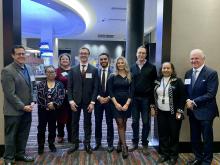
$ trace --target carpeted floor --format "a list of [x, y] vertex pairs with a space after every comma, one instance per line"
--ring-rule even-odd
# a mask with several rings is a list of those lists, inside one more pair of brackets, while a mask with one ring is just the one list
[[[94, 152], [90, 155], [85, 152], [83, 148], [83, 144], [80, 142], [80, 149], [76, 152], [69, 155], [66, 152], [71, 145], [72, 144], [68, 143], [66, 137], [65, 138], [64, 143], [60, 144], [56, 143], [57, 151], [56, 153], [51, 153], [48, 148], [47, 143], [45, 145], [45, 153], [40, 156], [37, 153], [37, 137], [36, 139], [37, 131], [37, 126], [38, 122], [37, 115], [36, 110], [33, 114], [33, 120], [30, 134], [27, 146], [27, 153], [30, 155], [35, 157], [35, 161], [32, 163], [16, 162], [17, 165], [31, 164], [42, 165], [102, 165], [155, 165], [157, 160], [159, 156], [155, 148], [151, 147], [158, 145], [158, 143], [155, 137], [156, 136], [156, 131], [154, 128], [154, 122], [151, 123], [151, 133], [149, 136], [149, 155], [143, 155], [141, 149], [141, 145], [138, 150], [129, 153], [128, 159], [123, 160], [121, 154], [114, 151], [111, 154], [105, 151], [107, 143], [106, 140], [106, 128], [105, 119], [103, 122], [103, 135], [102, 148], [99, 150]], [[185, 165], [188, 159], [193, 159], [193, 154], [180, 153], [177, 165]], [[131, 120], [128, 120], [127, 127], [127, 133], [126, 131], [127, 139], [127, 144], [130, 145], [132, 137]], [[220, 164], [220, 153], [218, 154], [214, 154], [214, 159], [212, 165], [216, 165]], [[80, 139], [83, 140], [84, 133], [83, 132], [83, 125], [82, 123], [83, 119], [81, 116], [80, 125]], [[118, 141], [117, 129], [115, 128], [114, 146], [116, 146]], [[94, 138], [94, 125], [92, 125], [93, 131], [91, 142], [91, 144], [93, 147], [95, 143]], [[0, 161], [0, 165], [4, 163], [2, 159]], [[168, 163], [164, 163], [164, 165], [169, 165]], [[93, 124], [94, 122], [94, 116], [93, 118]]]

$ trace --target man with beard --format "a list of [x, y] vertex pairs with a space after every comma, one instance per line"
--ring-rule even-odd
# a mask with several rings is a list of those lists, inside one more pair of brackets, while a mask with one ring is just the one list
[[101, 145], [102, 135], [102, 128], [103, 112], [105, 111], [106, 120], [107, 128], [107, 138], [108, 146], [107, 150], [108, 152], [112, 152], [114, 150], [113, 143], [114, 136], [113, 119], [113, 114], [110, 108], [110, 99], [109, 94], [107, 88], [107, 80], [109, 76], [112, 72], [109, 65], [110, 61], [110, 58], [108, 54], [107, 53], [103, 53], [99, 55], [99, 62], [101, 67], [99, 71], [99, 89], [98, 94], [97, 101], [95, 105], [95, 133], [96, 145], [94, 148], [94, 150], [98, 150], [99, 149]]

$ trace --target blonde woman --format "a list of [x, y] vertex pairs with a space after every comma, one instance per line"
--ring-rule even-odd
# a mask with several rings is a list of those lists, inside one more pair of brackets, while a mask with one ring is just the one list
[[111, 107], [113, 111], [113, 114], [117, 124], [119, 137], [119, 142], [117, 148], [117, 152], [121, 152], [122, 150], [122, 156], [124, 159], [128, 157], [128, 151], [126, 143], [126, 134], [125, 136], [126, 129], [126, 125], [127, 119], [131, 117], [131, 101], [133, 93], [132, 87], [131, 76], [128, 64], [125, 58], [121, 56], [117, 58], [115, 67], [116, 69], [114, 74], [109, 78], [108, 83], [108, 87], [110, 96], [112, 101], [112, 105]]

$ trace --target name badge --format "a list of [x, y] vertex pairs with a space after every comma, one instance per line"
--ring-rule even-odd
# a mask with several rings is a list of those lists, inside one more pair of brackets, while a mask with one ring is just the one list
[[92, 77], [92, 73], [86, 73], [86, 76], [84, 77], [91, 79]]
[[68, 74], [67, 72], [62, 72], [61, 75], [65, 77], [69, 75]]
[[36, 76], [32, 75], [30, 77], [31, 82], [35, 81], [35, 77]]
[[186, 85], [190, 85], [191, 83], [191, 79], [185, 79], [184, 84]]

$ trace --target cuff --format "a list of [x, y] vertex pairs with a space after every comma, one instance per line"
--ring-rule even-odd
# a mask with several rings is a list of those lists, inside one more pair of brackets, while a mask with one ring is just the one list
[[95, 102], [93, 101], [89, 102], [94, 105], [95, 105]]

